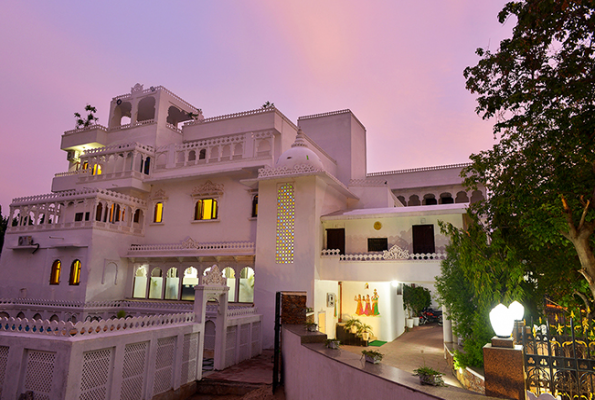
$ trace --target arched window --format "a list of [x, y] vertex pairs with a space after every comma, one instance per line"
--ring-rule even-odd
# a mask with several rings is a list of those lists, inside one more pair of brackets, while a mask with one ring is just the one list
[[241, 270], [240, 274], [239, 291], [239, 302], [253, 302], [254, 296], [254, 271], [251, 267], [246, 267]]
[[173, 267], [168, 270], [166, 274], [165, 299], [174, 300], [178, 300], [179, 281], [178, 272], [178, 268]]
[[141, 214], [141, 210], [139, 209], [137, 209], [134, 214], [134, 221], [135, 223], [139, 223], [140, 221]]
[[26, 317], [24, 313], [23, 312], [19, 312], [16, 317], [17, 318], [21, 319], [25, 319]]
[[206, 220], [217, 219], [217, 211], [218, 213], [217, 204], [217, 200], [210, 198], [208, 199], [204, 199], [198, 200], [195, 206], [195, 210], [194, 219], [197, 220]]
[[92, 171], [92, 175], [101, 175], [102, 171], [101, 165], [99, 164], [95, 164], [93, 167]]
[[163, 212], [163, 203], [161, 202], [159, 202], [155, 204], [154, 213], [154, 223], [160, 223], [162, 222]]
[[191, 266], [184, 271], [184, 273], [182, 285], [182, 289], [181, 300], [186, 300], [193, 301], [195, 297], [195, 293], [194, 288], [198, 283], [198, 270]]
[[80, 274], [81, 264], [80, 260], [76, 259], [78, 260], [73, 261], [71, 267], [69, 283], [71, 285], [79, 285], [80, 281]]
[[50, 278], [50, 284], [53, 285], [58, 285], [60, 280], [61, 265], [61, 261], [59, 260], [55, 260], [52, 265], [51, 273]]
[[149, 175], [150, 167], [150, 157], [147, 157], [144, 163], [144, 174]]
[[101, 221], [103, 209], [103, 207], [102, 203], [98, 203], [100, 204], [97, 204], [96, 213], [96, 218], [95, 216], [96, 221]]
[[136, 271], [134, 279], [133, 298], [146, 298], [147, 278], [147, 266], [139, 266]]
[[258, 213], [258, 195], [254, 195], [252, 201], [252, 212], [251, 216], [253, 217], [257, 217]]
[[154, 268], [151, 272], [149, 291], [149, 299], [161, 299], [162, 295], [163, 281], [163, 271], [159, 268]]
[[227, 267], [223, 269], [222, 273], [225, 278], [227, 278], [226, 280], [226, 284], [229, 288], [228, 295], [228, 302], [234, 302], [235, 300], [235, 289], [236, 285], [235, 272], [231, 267]]
[[42, 320], [42, 318], [41, 314], [37, 313], [33, 316], [34, 321], [35, 320]]
[[206, 149], [201, 149], [199, 153], [199, 159], [206, 159]]

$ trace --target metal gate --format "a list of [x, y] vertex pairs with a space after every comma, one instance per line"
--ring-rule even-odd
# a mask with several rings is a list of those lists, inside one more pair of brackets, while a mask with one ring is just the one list
[[526, 386], [528, 390], [537, 395], [544, 393], [549, 393], [564, 400], [584, 399], [591, 400], [595, 399], [595, 332], [591, 329], [587, 320], [583, 319], [579, 325], [575, 326], [574, 319], [570, 318], [568, 323], [556, 316], [555, 321], [552, 325], [547, 321], [531, 327], [526, 327], [523, 333], [523, 342], [525, 369], [527, 374]]

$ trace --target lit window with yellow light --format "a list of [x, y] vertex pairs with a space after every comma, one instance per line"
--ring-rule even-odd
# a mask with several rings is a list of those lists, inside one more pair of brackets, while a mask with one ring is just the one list
[[60, 280], [61, 265], [61, 261], [59, 260], [55, 260], [52, 265], [51, 273], [50, 278], [50, 284], [53, 285], [58, 285]]
[[80, 260], [76, 259], [72, 264], [71, 267], [69, 284], [72, 285], [78, 285], [80, 282], [80, 276], [81, 264]]
[[252, 204], [252, 213], [251, 215], [253, 218], [258, 216], [258, 195], [254, 195], [253, 197]]
[[218, 208], [216, 199], [209, 198], [205, 199], [198, 200], [195, 206], [195, 211], [194, 220], [206, 220], [217, 219]]
[[102, 171], [101, 166], [100, 164], [96, 164], [93, 166], [92, 175], [101, 175]]
[[161, 202], [159, 202], [155, 204], [154, 213], [154, 223], [160, 223], [162, 222], [163, 212], [163, 203]]

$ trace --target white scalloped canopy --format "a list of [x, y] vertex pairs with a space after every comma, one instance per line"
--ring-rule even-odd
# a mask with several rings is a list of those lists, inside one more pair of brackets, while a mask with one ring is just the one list
[[284, 166], [291, 169], [298, 165], [303, 165], [305, 164], [310, 165], [317, 169], [323, 170], [324, 169], [321, 161], [317, 154], [312, 151], [308, 146], [301, 129], [299, 129], [296, 139], [291, 148], [285, 151], [279, 158], [276, 164], [276, 167], [280, 167]]

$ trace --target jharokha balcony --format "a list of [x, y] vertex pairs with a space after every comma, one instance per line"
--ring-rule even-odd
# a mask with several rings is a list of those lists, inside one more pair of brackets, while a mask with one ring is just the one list
[[58, 193], [19, 198], [14, 199], [10, 206], [9, 222], [7, 232], [14, 233], [66, 229], [95, 228], [141, 235], [143, 231], [144, 214], [147, 208], [146, 201], [134, 197], [104, 189], [86, 189], [78, 191], [73, 190]]

